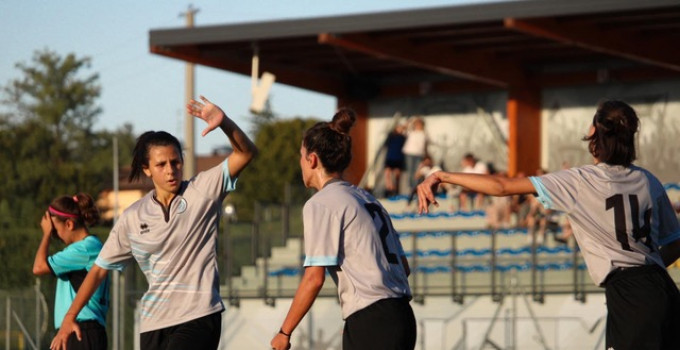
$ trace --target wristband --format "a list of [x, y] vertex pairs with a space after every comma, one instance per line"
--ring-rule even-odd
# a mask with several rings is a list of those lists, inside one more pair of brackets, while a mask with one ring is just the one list
[[285, 333], [282, 329], [281, 327], [278, 332], [278, 333], [283, 335], [289, 338], [291, 337], [292, 332], [290, 333]]

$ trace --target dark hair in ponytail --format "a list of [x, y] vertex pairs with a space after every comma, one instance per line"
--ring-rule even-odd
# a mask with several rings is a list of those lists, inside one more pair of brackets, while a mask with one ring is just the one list
[[64, 221], [69, 218], [72, 219], [77, 227], [90, 227], [96, 225], [100, 219], [100, 214], [94, 200], [89, 194], [81, 192], [73, 196], [61, 196], [53, 200], [50, 205], [50, 208], [62, 213], [67, 214], [67, 216], [61, 215], [50, 210], [51, 216], [61, 221]]
[[590, 135], [583, 138], [584, 141], [588, 141], [588, 146], [590, 153], [600, 161], [612, 165], [630, 166], [636, 158], [635, 141], [635, 134], [639, 128], [639, 120], [633, 108], [624, 102], [615, 100], [608, 100], [600, 103], [593, 119], [594, 132]]
[[352, 141], [349, 132], [356, 120], [356, 115], [354, 111], [348, 108], [341, 108], [333, 117], [332, 122], [319, 122], [305, 132], [303, 136], [303, 145], [309, 154], [313, 152], [317, 154], [323, 166], [328, 173], [338, 173], [343, 171], [348, 167], [352, 157]]
[[149, 149], [153, 146], [174, 146], [176, 147], [182, 161], [183, 161], [182, 148], [180, 143], [176, 137], [164, 131], [147, 131], [138, 137], [136, 144], [133, 151], [133, 158], [129, 177], [129, 181], [133, 181], [139, 179], [143, 172], [143, 167], [148, 166], [149, 158]]

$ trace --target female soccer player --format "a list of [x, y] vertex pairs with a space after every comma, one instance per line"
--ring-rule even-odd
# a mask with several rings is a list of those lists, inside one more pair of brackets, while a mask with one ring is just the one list
[[207, 122], [208, 126], [203, 132], [203, 136], [218, 127], [228, 136], [234, 151], [218, 166], [200, 173], [188, 181], [182, 181], [183, 161], [181, 147], [177, 139], [168, 133], [149, 131], [139, 136], [134, 151], [130, 180], [136, 180], [143, 174], [152, 180], [155, 189], [126, 209], [112, 230], [97, 259], [65, 317], [61, 329], [50, 345], [52, 349], [64, 349], [68, 336], [74, 331], [80, 340], [80, 330], [73, 317], [83, 306], [110, 270], [119, 269], [134, 259], [147, 278], [149, 288], [141, 300], [141, 349], [217, 349], [221, 332], [221, 313], [224, 309], [219, 293], [216, 248], [218, 225], [222, 202], [228, 192], [233, 190], [237, 177], [257, 152], [255, 146], [234, 122], [219, 108], [201, 96], [203, 103], [192, 100], [186, 107], [189, 113]]
[[636, 157], [634, 136], [639, 127], [638, 117], [630, 106], [620, 101], [605, 101], [599, 105], [587, 136], [588, 148], [594, 159], [594, 164], [559, 171], [536, 177], [512, 179], [481, 175], [439, 172], [432, 175], [418, 187], [420, 213], [427, 212], [430, 203], [437, 204], [432, 191], [441, 183], [450, 183], [495, 196], [535, 193], [545, 208], [566, 212], [593, 281], [598, 285], [604, 286], [608, 312], [606, 338], [606, 349], [680, 349], [680, 339], [676, 334], [680, 326], [680, 293], [665, 269], [680, 256], [680, 228], [669, 199], [658, 179], [648, 171], [632, 164]]
[[304, 205], [303, 214], [305, 253], [305, 271], [287, 316], [277, 334], [271, 341], [271, 348], [281, 350], [289, 348], [291, 334], [312, 305], [324, 283], [326, 270], [337, 285], [345, 327], [343, 334], [343, 349], [414, 349], [416, 336], [415, 318], [409, 303], [411, 294], [407, 279], [409, 268], [397, 234], [392, 225], [387, 212], [373, 196], [343, 180], [341, 175], [351, 162], [351, 138], [348, 133], [356, 118], [353, 111], [343, 108], [333, 118], [331, 122], [320, 122], [305, 132], [300, 152], [300, 165], [305, 186], [319, 191]]
[[[35, 257], [33, 268], [33, 274], [38, 275], [52, 274], [57, 277], [54, 317], [55, 329], [59, 329], [65, 315], [88, 272], [92, 267], [102, 247], [101, 241], [95, 236], [89, 233], [88, 228], [94, 225], [99, 221], [100, 215], [91, 196], [83, 192], [73, 196], [62, 196], [54, 199], [43, 216], [40, 224], [42, 231], [42, 238]], [[95, 291], [93, 296], [76, 316], [75, 320], [81, 329], [82, 341], [77, 341], [75, 336], [68, 337], [67, 343], [70, 349], [103, 349], [107, 348], [106, 321], [106, 315], [109, 304], [109, 296], [108, 279]], [[64, 249], [49, 257], [48, 252], [51, 237], [62, 241], [67, 245]]]

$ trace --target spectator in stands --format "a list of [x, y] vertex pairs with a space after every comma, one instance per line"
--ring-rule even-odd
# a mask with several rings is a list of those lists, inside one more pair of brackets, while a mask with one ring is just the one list
[[430, 204], [437, 204], [434, 192], [440, 183], [450, 183], [495, 196], [536, 193], [543, 207], [566, 212], [592, 279], [597, 285], [605, 288], [607, 316], [605, 349], [680, 349], [680, 338], [676, 334], [680, 326], [680, 292], [665, 268], [680, 257], [680, 225], [664, 188], [657, 178], [648, 171], [632, 164], [636, 157], [635, 135], [639, 127], [639, 120], [633, 108], [621, 101], [609, 100], [599, 105], [584, 139], [594, 160], [594, 164], [559, 171], [527, 179], [519, 178], [508, 179], [486, 175], [436, 172], [418, 186], [419, 210], [426, 213]]
[[300, 165], [305, 186], [318, 190], [306, 203], [303, 209], [305, 262], [303, 275], [287, 315], [280, 328], [270, 343], [272, 350], [289, 350], [292, 333], [311, 307], [324, 283], [327, 272], [337, 285], [342, 313], [345, 324], [342, 336], [342, 349], [414, 349], [416, 339], [416, 321], [409, 302], [411, 294], [408, 282], [409, 267], [398, 236], [391, 223], [389, 215], [379, 202], [370, 194], [343, 180], [342, 175], [351, 160], [351, 138], [348, 133], [356, 118], [352, 110], [342, 109], [336, 113], [331, 122], [319, 122], [304, 133], [300, 154]]
[[[92, 267], [102, 247], [102, 243], [99, 238], [91, 234], [88, 228], [98, 223], [100, 215], [91, 196], [85, 193], [80, 193], [73, 196], [62, 196], [53, 200], [41, 220], [42, 238], [34, 260], [33, 271], [35, 275], [53, 274], [57, 279], [54, 312], [54, 320], [55, 330], [61, 328], [62, 322], [88, 272]], [[95, 350], [107, 348], [106, 319], [109, 303], [109, 285], [108, 278], [97, 288], [94, 295], [74, 318], [82, 330], [80, 340], [73, 333], [67, 340], [68, 349], [90, 349]], [[64, 249], [49, 256], [50, 237], [60, 240], [66, 245]]]
[[388, 197], [399, 194], [401, 172], [404, 168], [405, 162], [405, 156], [402, 149], [406, 141], [405, 130], [405, 125], [399, 123], [389, 134], [385, 142], [386, 151], [384, 172], [386, 197]]
[[409, 119], [409, 130], [407, 133], [406, 140], [402, 149], [405, 156], [406, 166], [406, 175], [409, 183], [408, 194], [416, 187], [417, 183], [415, 177], [416, 171], [418, 166], [427, 153], [428, 139], [425, 130], [424, 120], [419, 117]]
[[125, 210], [111, 231], [97, 259], [88, 273], [63, 320], [62, 326], [49, 347], [53, 350], [67, 349], [67, 338], [74, 332], [81, 339], [81, 329], [75, 321], [76, 317], [98, 287], [107, 277], [109, 270], [121, 270], [135, 260], [144, 273], [149, 286], [140, 303], [140, 349], [217, 349], [222, 332], [221, 315], [224, 308], [219, 292], [219, 278], [216, 254], [218, 227], [222, 210], [222, 202], [235, 185], [237, 177], [257, 153], [256, 147], [243, 131], [217, 106], [201, 96], [202, 102], [191, 100], [186, 107], [188, 113], [206, 122], [207, 126], [203, 131], [203, 136], [218, 128], [226, 135], [234, 150], [223, 162], [186, 180], [182, 179], [183, 158], [181, 145], [175, 137], [164, 131], [148, 131], [139, 136], [133, 152], [131, 180], [137, 180], [142, 176], [150, 177], [155, 188]]
[[[532, 195], [523, 194], [519, 194], [511, 196], [511, 213], [515, 215], [517, 227], [527, 227], [527, 217], [530, 210], [530, 206], [529, 197]], [[518, 178], [525, 178], [526, 176], [524, 172], [518, 172], [515, 177]]]
[[[476, 192], [466, 188], [463, 188], [459, 196], [460, 210], [479, 210], [482, 208], [484, 200], [484, 194]], [[486, 164], [480, 161], [471, 153], [466, 153], [461, 160], [462, 170], [463, 173], [476, 174], [489, 174], [488, 168]], [[475, 204], [468, 207], [468, 203], [472, 198]]]
[[[487, 225], [490, 229], [495, 230], [502, 228], [509, 228], [511, 225], [511, 213], [512, 197], [492, 197], [485, 209], [486, 215]], [[507, 177], [507, 173], [501, 171], [493, 175], [500, 177]]]

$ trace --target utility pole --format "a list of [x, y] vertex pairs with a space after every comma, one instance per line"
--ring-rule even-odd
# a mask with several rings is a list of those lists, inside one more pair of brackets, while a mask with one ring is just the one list
[[[195, 149], [194, 130], [194, 117], [188, 113], [185, 112], [185, 128], [184, 151], [183, 178], [187, 180], [194, 176], [196, 169], [195, 157], [196, 153]], [[187, 61], [185, 68], [185, 99], [187, 104], [194, 96], [194, 87], [195, 83], [194, 72], [194, 64]], [[200, 10], [194, 7], [190, 4], [188, 7], [186, 12], [180, 13], [180, 17], [186, 17], [186, 27], [190, 28], [194, 26], [194, 15]]]
[[[112, 349], [117, 350], [122, 349], [120, 342], [124, 333], [121, 328], [121, 311], [123, 304], [121, 301], [120, 288], [120, 282], [121, 276], [120, 271], [114, 270], [111, 278], [112, 286], [112, 293], [111, 297], [112, 307]], [[114, 195], [113, 216], [113, 220], [114, 226], [117, 221], [118, 215], [118, 208], [119, 204], [118, 200], [119, 190], [119, 172], [118, 149], [118, 141], [117, 136], [113, 136], [113, 184]]]

